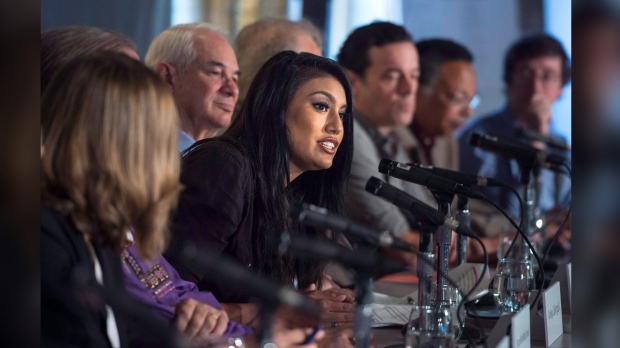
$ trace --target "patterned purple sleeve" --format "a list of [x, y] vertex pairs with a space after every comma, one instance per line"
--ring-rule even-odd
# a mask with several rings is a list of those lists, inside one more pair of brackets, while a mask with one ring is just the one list
[[[206, 303], [217, 309], [223, 309], [212, 293], [205, 291], [199, 291], [196, 284], [183, 280], [172, 266], [161, 255], [150, 262], [146, 262], [139, 257], [136, 247], [132, 245], [124, 250], [122, 254], [123, 267], [127, 291], [150, 307], [156, 316], [168, 322], [172, 321], [175, 316], [174, 308], [180, 301], [190, 298]], [[230, 320], [225, 335], [233, 336], [242, 336], [253, 333], [253, 329]]]

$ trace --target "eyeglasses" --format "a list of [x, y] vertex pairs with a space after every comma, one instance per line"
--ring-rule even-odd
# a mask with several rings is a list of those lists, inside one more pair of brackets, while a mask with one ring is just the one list
[[534, 80], [540, 80], [543, 84], [547, 84], [558, 83], [560, 80], [560, 76], [556, 72], [549, 70], [543, 70], [521, 69], [515, 71], [514, 75], [514, 79], [518, 81], [525, 82], [530, 82]]
[[450, 104], [456, 107], [463, 107], [467, 106], [472, 109], [474, 109], [479, 105], [480, 101], [480, 96], [477, 94], [471, 97], [464, 94], [453, 94], [446, 92], [445, 94]]

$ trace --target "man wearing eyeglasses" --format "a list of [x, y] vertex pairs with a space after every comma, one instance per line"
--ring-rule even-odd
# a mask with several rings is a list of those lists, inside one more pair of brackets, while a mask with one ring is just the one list
[[412, 123], [406, 128], [398, 128], [398, 134], [403, 145], [414, 162], [454, 170], [459, 170], [458, 157], [458, 142], [454, 132], [463, 127], [467, 120], [471, 117], [479, 99], [476, 94], [476, 76], [472, 63], [474, 58], [467, 48], [451, 40], [440, 39], [422, 40], [416, 44], [420, 59], [420, 72], [419, 87], [417, 93], [417, 104]]
[[[551, 108], [555, 101], [561, 96], [563, 87], [570, 81], [570, 64], [569, 59], [561, 44], [551, 36], [544, 34], [539, 34], [520, 39], [509, 48], [504, 61], [504, 81], [506, 85], [507, 105], [498, 112], [482, 118], [469, 125], [459, 137], [460, 168], [464, 172], [499, 179], [521, 192], [523, 191], [520, 181], [520, 170], [516, 161], [498, 157], [491, 153], [469, 145], [469, 139], [472, 133], [480, 133], [493, 135], [507, 141], [518, 141], [552, 152], [556, 151], [542, 142], [524, 138], [518, 129], [533, 131], [561, 142], [561, 138], [550, 129], [552, 115]], [[559, 209], [570, 201], [570, 183], [567, 179], [548, 170], [542, 169], [539, 178], [538, 207], [541, 214]], [[485, 193], [515, 217], [519, 215], [519, 206], [516, 197], [504, 188], [488, 188]], [[570, 151], [557, 152], [570, 162]]]

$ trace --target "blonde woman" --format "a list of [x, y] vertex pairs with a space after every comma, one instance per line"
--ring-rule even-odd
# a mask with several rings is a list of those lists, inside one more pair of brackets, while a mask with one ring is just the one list
[[126, 321], [122, 314], [113, 311], [98, 298], [82, 291], [75, 281], [80, 271], [84, 279], [94, 279], [105, 288], [123, 295], [123, 288], [120, 252], [126, 244], [127, 230], [134, 227], [139, 253], [147, 260], [163, 251], [168, 237], [168, 215], [176, 203], [181, 187], [179, 183], [179, 154], [176, 148], [178, 121], [174, 101], [167, 86], [152, 72], [137, 61], [117, 53], [105, 53], [100, 55], [72, 60], [59, 70], [42, 97], [42, 121], [45, 155], [42, 159], [41, 255], [42, 277], [41, 292], [42, 342], [49, 345], [102, 346], [127, 346]]

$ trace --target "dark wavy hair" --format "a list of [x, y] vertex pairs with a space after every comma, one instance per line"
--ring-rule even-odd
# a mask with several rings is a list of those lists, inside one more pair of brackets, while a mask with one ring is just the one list
[[373, 22], [373, 23], [357, 28], [350, 34], [343, 44], [337, 57], [338, 63], [347, 69], [363, 77], [367, 68], [371, 66], [369, 51], [373, 46], [382, 46], [395, 43], [410, 42], [413, 44], [413, 38], [404, 27], [390, 22]]
[[524, 37], [516, 42], [511, 46], [506, 54], [504, 62], [504, 81], [507, 86], [511, 84], [518, 64], [526, 60], [548, 56], [558, 56], [561, 60], [561, 77], [563, 86], [569, 83], [571, 78], [571, 66], [569, 57], [559, 41], [548, 34], [541, 33]]
[[[259, 272], [288, 285], [297, 276], [300, 289], [319, 282], [325, 263], [320, 261], [295, 259], [288, 256], [279, 256], [274, 248], [268, 244], [269, 239], [285, 230], [326, 239], [323, 232], [298, 225], [288, 217], [289, 202], [297, 201], [321, 206], [336, 214], [344, 214], [344, 192], [350, 171], [353, 152], [352, 94], [349, 81], [345, 72], [335, 61], [308, 53], [296, 53], [292, 51], [283, 51], [270, 58], [261, 68], [254, 79], [238, 116], [227, 131], [217, 139], [230, 142], [242, 151], [251, 161], [255, 176], [254, 208], [255, 230], [260, 232], [254, 235], [255, 256]], [[297, 90], [305, 83], [313, 79], [328, 76], [335, 78], [345, 90], [347, 107], [343, 120], [344, 134], [331, 167], [327, 169], [305, 172], [291, 182], [289, 174], [290, 150], [286, 125], [286, 112]], [[184, 161], [191, 162], [191, 158], [200, 153], [200, 145], [213, 140], [205, 138], [187, 150]]]
[[419, 83], [423, 86], [429, 86], [432, 82], [442, 64], [454, 61], [463, 61], [469, 63], [473, 63], [473, 57], [470, 51], [464, 46], [454, 41], [446, 39], [430, 39], [417, 42], [416, 45], [420, 59], [420, 72]]

